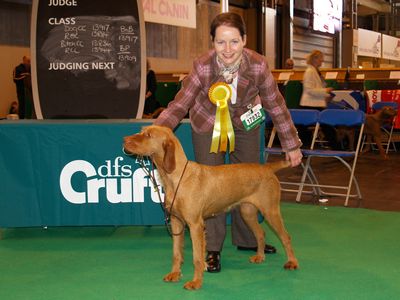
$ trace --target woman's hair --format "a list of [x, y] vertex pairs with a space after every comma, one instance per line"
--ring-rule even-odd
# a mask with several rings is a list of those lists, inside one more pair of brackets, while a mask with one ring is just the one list
[[314, 60], [315, 59], [320, 56], [324, 54], [319, 50], [314, 50], [307, 56], [306, 60], [307, 64], [312, 64]]
[[212, 22], [210, 28], [210, 34], [213, 42], [214, 41], [216, 32], [216, 30], [218, 27], [223, 25], [231, 27], [236, 28], [238, 29], [242, 38], [246, 35], [246, 27], [244, 22], [241, 16], [235, 13], [229, 12], [225, 12], [227, 13], [222, 13], [217, 15]]

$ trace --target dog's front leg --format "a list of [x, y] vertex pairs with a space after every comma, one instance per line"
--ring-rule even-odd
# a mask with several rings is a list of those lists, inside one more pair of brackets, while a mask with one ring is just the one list
[[172, 268], [171, 272], [164, 276], [164, 281], [169, 282], [175, 282], [179, 281], [182, 275], [181, 272], [181, 266], [184, 260], [183, 258], [184, 236], [184, 224], [175, 217], [171, 215], [171, 225], [173, 244], [173, 249]]
[[205, 234], [204, 230], [205, 230], [204, 220], [200, 221], [189, 225], [191, 238], [192, 240], [193, 256], [194, 272], [194, 276], [192, 280], [185, 283], [184, 288], [192, 290], [195, 289], [199, 289], [202, 285], [203, 279], [203, 275], [205, 268]]
[[384, 160], [388, 159], [385, 149], [383, 148], [381, 138], [382, 140], [382, 136], [378, 136], [374, 137], [375, 142], [378, 148], [380, 155]]

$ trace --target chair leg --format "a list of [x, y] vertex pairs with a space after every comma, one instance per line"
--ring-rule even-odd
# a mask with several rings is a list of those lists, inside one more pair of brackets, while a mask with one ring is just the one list
[[316, 195], [321, 196], [322, 192], [323, 193], [320, 186], [317, 178], [311, 166], [309, 166], [309, 175], [306, 176], [309, 177], [310, 182], [315, 184], [315, 186], [313, 186], [314, 191], [317, 190], [317, 192], [315, 192]]
[[[359, 188], [358, 183], [354, 175], [355, 171], [355, 167], [356, 163], [354, 161], [353, 166], [351, 169], [351, 172], [349, 181], [347, 193], [346, 198], [344, 205], [344, 206], [348, 206], [348, 202], [350, 195], [353, 181], [355, 184], [355, 185], [357, 192], [358, 198], [361, 199], [361, 193]], [[355, 161], [357, 158], [358, 157], [355, 157]]]
[[395, 152], [397, 150], [394, 142], [391, 141], [393, 132], [393, 127], [394, 127], [393, 125], [388, 133], [388, 139], [386, 149], [386, 153], [387, 155], [390, 148], [390, 144], [392, 143], [393, 144], [393, 148]]
[[301, 196], [303, 191], [305, 181], [308, 171], [310, 165], [310, 161], [311, 157], [312, 156], [307, 157], [306, 164], [304, 168], [300, 183], [298, 192], [296, 198], [296, 202], [298, 202], [298, 204], [301, 200]]
[[366, 135], [364, 134], [362, 139], [362, 143], [360, 149], [360, 153], [362, 153], [362, 152], [364, 148], [364, 147], [368, 141], [366, 141]]

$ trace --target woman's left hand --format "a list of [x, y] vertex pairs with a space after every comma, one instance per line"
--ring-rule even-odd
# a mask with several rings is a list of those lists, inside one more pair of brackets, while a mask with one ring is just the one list
[[292, 167], [298, 166], [301, 162], [303, 156], [300, 148], [286, 153], [286, 160], [290, 160], [291, 164], [291, 168]]

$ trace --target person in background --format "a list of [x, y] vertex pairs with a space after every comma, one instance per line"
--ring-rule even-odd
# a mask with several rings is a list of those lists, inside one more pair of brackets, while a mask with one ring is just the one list
[[15, 67], [13, 73], [13, 80], [16, 85], [17, 97], [18, 98], [19, 116], [20, 119], [24, 119], [25, 117], [26, 102], [27, 100], [26, 92], [27, 87], [26, 86], [26, 79], [28, 76], [30, 80], [31, 67], [30, 64], [30, 59], [27, 55], [22, 58], [22, 63]]
[[304, 107], [311, 108], [323, 109], [327, 107], [327, 102], [330, 97], [331, 88], [326, 87], [326, 83], [319, 69], [324, 61], [324, 56], [322, 52], [318, 50], [314, 50], [306, 57], [307, 67], [304, 73], [303, 78], [303, 91], [302, 96], [300, 101], [300, 105]]
[[144, 110], [144, 118], [152, 118], [154, 113], [160, 106], [159, 102], [157, 100], [155, 95], [157, 87], [157, 82], [155, 72], [151, 69], [149, 61], [147, 59], [147, 66], [146, 87], [145, 103]]
[[[293, 59], [289, 58], [287, 60], [286, 58], [284, 69], [292, 70], [294, 67], [294, 63]], [[284, 97], [285, 91], [286, 85], [287, 85], [290, 79], [290, 78], [286, 80], [283, 84], [283, 89], [281, 91]]]
[[[324, 61], [324, 56], [322, 52], [318, 50], [314, 50], [306, 57], [307, 67], [303, 75], [303, 92], [300, 101], [300, 106], [304, 108], [322, 110], [327, 107], [327, 103], [331, 98], [331, 94], [332, 88], [326, 87], [326, 83], [319, 69]], [[322, 131], [331, 148], [337, 149], [336, 133], [334, 128], [330, 126], [321, 126]], [[303, 142], [307, 143], [311, 143], [311, 136], [303, 130], [300, 130], [299, 133]]]
[[289, 58], [285, 61], [285, 69], [293, 69], [294, 67], [294, 63], [293, 59]]
[[[229, 12], [217, 15], [211, 25], [210, 32], [213, 48], [209, 51], [194, 61], [192, 70], [183, 81], [182, 87], [173, 100], [155, 121], [154, 125], [161, 125], [174, 129], [185, 116], [189, 112], [192, 129], [192, 139], [196, 162], [207, 165], [219, 165], [225, 162], [226, 152], [210, 153], [210, 149], [216, 112], [216, 107], [210, 100], [208, 95], [210, 87], [217, 82], [224, 82], [230, 85], [233, 93], [228, 104], [235, 136], [235, 150], [229, 154], [230, 163], [258, 163], [260, 155], [260, 126], [247, 131], [239, 118], [257, 104], [261, 104], [271, 117], [277, 129], [281, 144], [286, 153], [286, 159], [290, 161], [292, 166], [298, 166], [301, 162], [302, 154], [300, 150], [301, 143], [284, 100], [278, 89], [267, 63], [265, 57], [245, 47], [246, 43], [246, 29], [242, 17], [235, 13]], [[226, 214], [221, 214], [206, 220], [206, 243], [208, 272], [221, 272], [221, 252], [226, 233]], [[241, 218], [238, 206], [231, 211], [232, 219], [232, 242], [240, 250], [256, 251], [257, 243], [253, 234]], [[276, 249], [272, 246], [266, 244], [265, 253], [275, 253]], [[238, 174], [239, 177], [247, 174]]]

